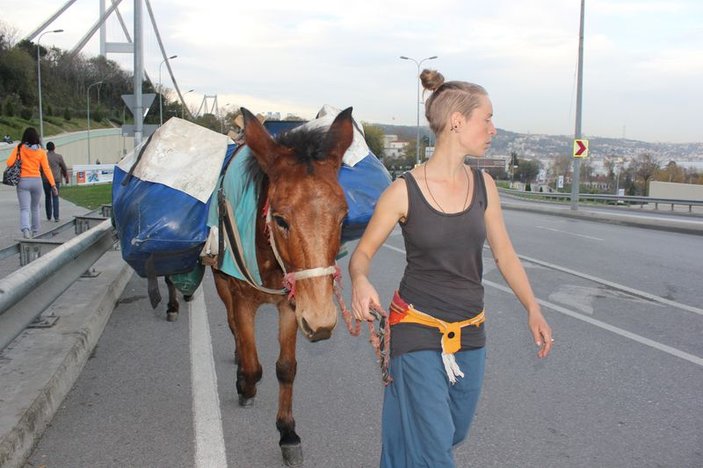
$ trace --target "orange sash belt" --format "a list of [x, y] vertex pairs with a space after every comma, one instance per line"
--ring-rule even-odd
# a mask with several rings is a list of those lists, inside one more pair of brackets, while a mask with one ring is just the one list
[[485, 315], [483, 311], [471, 319], [457, 322], [446, 322], [415, 309], [411, 304], [407, 304], [399, 295], [397, 291], [395, 291], [390, 307], [389, 322], [391, 326], [401, 323], [414, 323], [432, 327], [439, 329], [442, 334], [442, 349], [444, 354], [453, 354], [461, 349], [461, 329], [468, 326], [478, 326], [485, 321]]

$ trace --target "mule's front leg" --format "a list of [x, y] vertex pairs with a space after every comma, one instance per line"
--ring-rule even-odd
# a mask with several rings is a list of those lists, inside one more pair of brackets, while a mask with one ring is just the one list
[[279, 336], [280, 352], [276, 367], [276, 373], [279, 384], [279, 405], [276, 426], [280, 434], [280, 439], [279, 443], [285, 463], [289, 466], [297, 466], [303, 463], [301, 440], [295, 431], [295, 422], [292, 412], [293, 385], [297, 369], [297, 364], [295, 354], [296, 350], [297, 324], [294, 312], [289, 305], [286, 303], [279, 306]]
[[258, 359], [255, 338], [255, 323], [254, 319], [256, 311], [258, 305], [243, 299], [243, 294], [237, 288], [236, 280], [213, 268], [213, 274], [217, 292], [224, 304], [227, 312], [227, 321], [234, 338], [235, 346], [234, 360], [237, 367], [236, 376], [236, 386], [239, 397], [239, 405], [248, 406], [252, 405], [256, 394], [256, 385], [262, 376], [262, 369]]
[[236, 303], [234, 308], [233, 319], [237, 327], [231, 326], [231, 328], [236, 328], [236, 346], [235, 357], [237, 368], [236, 388], [239, 395], [239, 402], [240, 406], [251, 406], [257, 393], [256, 384], [262, 379], [262, 368], [259, 361], [256, 347], [255, 330], [255, 322], [256, 306], [251, 306], [247, 304]]

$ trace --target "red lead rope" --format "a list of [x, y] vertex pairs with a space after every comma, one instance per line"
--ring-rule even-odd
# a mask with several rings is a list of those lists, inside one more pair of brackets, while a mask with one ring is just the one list
[[[377, 330], [375, 326], [375, 322], [367, 322], [370, 335], [369, 340], [372, 345], [381, 368], [382, 378], [385, 386], [393, 382], [389, 372], [390, 356], [390, 340], [391, 336], [388, 315], [383, 309], [372, 306], [371, 313], [380, 322]], [[334, 288], [335, 295], [340, 306], [343, 318], [351, 335], [356, 336], [360, 336], [361, 321], [353, 318], [351, 313], [347, 308], [343, 299], [341, 289], [341, 275], [335, 275]]]

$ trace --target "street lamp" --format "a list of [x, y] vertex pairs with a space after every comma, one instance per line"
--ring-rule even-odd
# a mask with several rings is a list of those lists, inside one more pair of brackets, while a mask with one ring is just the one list
[[420, 163], [420, 153], [419, 155], [420, 147], [419, 142], [420, 122], [419, 118], [420, 112], [420, 89], [421, 83], [419, 78], [420, 72], [420, 68], [422, 63], [427, 60], [432, 60], [438, 58], [438, 56], [433, 56], [425, 58], [419, 61], [409, 57], [405, 56], [400, 56], [400, 59], [409, 60], [415, 63], [417, 67], [417, 77], [418, 81], [417, 94], [416, 109], [417, 113], [416, 128], [416, 162], [418, 166]]
[[160, 120], [160, 127], [163, 123], [163, 119], [162, 98], [162, 92], [161, 69], [161, 65], [168, 60], [177, 58], [177, 55], [173, 55], [163, 60], [162, 60], [159, 66], [159, 98]]
[[40, 133], [40, 141], [43, 145], [43, 121], [42, 98], [41, 76], [40, 57], [40, 41], [42, 36], [46, 34], [53, 33], [59, 33], [65, 31], [62, 29], [55, 29], [57, 30], [46, 31], [42, 33], [38, 36], [37, 43], [37, 68], [38, 90], [39, 111]]
[[91, 155], [90, 132], [90, 88], [97, 85], [101, 85], [104, 81], [99, 81], [89, 85], [86, 92], [87, 96], [87, 131], [88, 153], [88, 164], [91, 164]]
[[181, 118], [184, 118], [185, 108], [185, 96], [190, 93], [195, 91], [194, 89], [190, 89], [185, 93], [183, 95], [183, 101], [181, 104], [182, 109], [182, 113]]

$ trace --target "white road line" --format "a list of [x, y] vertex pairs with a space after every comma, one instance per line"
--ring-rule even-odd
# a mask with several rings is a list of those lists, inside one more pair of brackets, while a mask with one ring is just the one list
[[383, 244], [383, 246], [391, 250], [401, 253], [405, 255], [405, 250], [400, 248], [395, 247], [388, 244]]
[[520, 259], [552, 269], [560, 271], [601, 284], [616, 289], [620, 290], [639, 297], [663, 304], [700, 315], [703, 315], [703, 309], [685, 304], [680, 303], [643, 291], [639, 290], [617, 283], [613, 282], [553, 264], [522, 255], [518, 255]]
[[[577, 319], [632, 340], [645, 345], [691, 362], [699, 366], [703, 367], [703, 358], [688, 353], [641, 336], [573, 311], [541, 299], [537, 299], [538, 303], [547, 308], [549, 308], [568, 316]], [[510, 288], [490, 281], [484, 280], [485, 284], [512, 295], [513, 293]]]
[[604, 239], [586, 235], [584, 235], [563, 230], [561, 230], [544, 226], [534, 226], [537, 228], [570, 235], [589, 239], [594, 240], [603, 241]]
[[227, 468], [226, 452], [223, 433], [217, 382], [208, 317], [201, 285], [189, 303], [188, 312], [190, 323], [190, 342], [193, 420], [195, 439], [195, 468]]
[[[573, 311], [541, 299], [537, 299], [541, 305], [561, 313], [568, 316], [585, 322], [611, 332], [645, 345], [688, 361], [699, 366], [703, 367], [703, 358], [688, 353], [641, 336]], [[484, 279], [484, 284], [510, 294], [514, 294], [510, 288]], [[400, 249], [386, 244], [382, 244], [387, 248], [405, 254], [404, 249]]]

